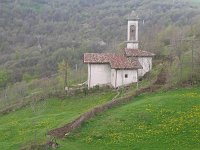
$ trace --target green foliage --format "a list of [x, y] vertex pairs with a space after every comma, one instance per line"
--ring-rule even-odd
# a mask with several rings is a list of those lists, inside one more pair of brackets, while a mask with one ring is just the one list
[[7, 71], [3, 70], [0, 70], [0, 87], [5, 87], [9, 79], [9, 75]]
[[[61, 92], [61, 89], [57, 79], [54, 77], [50, 77], [52, 78], [33, 79], [31, 79], [31, 82], [27, 82], [30, 78], [27, 79], [27, 81], [18, 82], [14, 84], [6, 86], [5, 88], [1, 90], [0, 95], [0, 110], [5, 109], [14, 105], [19, 105], [16, 107], [23, 105], [23, 101], [26, 100], [30, 101], [36, 99], [34, 98], [35, 96], [37, 100], [38, 95], [51, 95], [54, 93]], [[33, 77], [34, 76], [30, 77], [33, 78]], [[63, 91], [63, 88], [62, 89]]]
[[[76, 63], [81, 68], [83, 67], [82, 56], [84, 52], [93, 52], [116, 51], [125, 40], [127, 23], [126, 19], [132, 10], [136, 10], [142, 21], [144, 18], [144, 24], [141, 23], [140, 30], [140, 41], [145, 45], [141, 48], [158, 53], [159, 54], [169, 45], [170, 33], [176, 32], [176, 28], [175, 28], [170, 31], [167, 28], [171, 26], [178, 28], [183, 27], [183, 30], [187, 29], [191, 24], [196, 23], [196, 20], [199, 20], [199, 7], [189, 3], [185, 3], [182, 1], [165, 1], [159, 0], [155, 1], [145, 0], [135, 1], [129, 0], [125, 2], [122, 0], [115, 1], [109, 0], [101, 0], [97, 1], [91, 0], [67, 0], [14, 0], [10, 1], [0, 1], [0, 17], [1, 23], [0, 34], [0, 67], [3, 66], [11, 73], [11, 81], [16, 82], [23, 81], [23, 74], [36, 75], [39, 77], [47, 77], [57, 73], [57, 64], [63, 60], [68, 60], [68, 64], [74, 72]], [[156, 38], [160, 33], [166, 30], [167, 37]]]
[[181, 150], [198, 149], [200, 145], [199, 137], [200, 133], [200, 88], [194, 88], [190, 89], [179, 89], [165, 93], [166, 92], [162, 92], [151, 94], [145, 94], [135, 98], [133, 102], [120, 107], [114, 108], [85, 123], [82, 128], [80, 128], [63, 141], [59, 141], [60, 145], [60, 150], [69, 149], [73, 150], [80, 149], [91, 150], [93, 149], [100, 150], [104, 149], [109, 150], [114, 149], [118, 150], [137, 149], [174, 149]]
[[63, 60], [62, 62], [58, 63], [58, 76], [57, 76], [60, 86], [61, 84], [62, 89], [66, 89], [65, 88], [67, 85], [68, 79], [68, 75], [69, 71], [68, 64], [67, 65], [66, 61]]
[[200, 2], [200, 0], [188, 0], [186, 1], [193, 2], [199, 4]]
[[23, 79], [21, 80], [28, 82], [32, 81], [35, 77], [27, 73], [26, 72], [23, 76]]

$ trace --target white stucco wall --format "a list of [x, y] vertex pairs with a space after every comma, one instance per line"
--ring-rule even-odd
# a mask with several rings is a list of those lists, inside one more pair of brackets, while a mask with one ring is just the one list
[[111, 84], [114, 88], [116, 84], [116, 69], [111, 69]]
[[138, 59], [143, 68], [144, 69], [139, 69], [138, 72], [138, 76], [141, 77], [145, 75], [145, 73], [149, 72], [152, 68], [152, 57], [139, 57]]
[[95, 86], [98, 85], [111, 84], [111, 68], [109, 64], [88, 64], [88, 87], [90, 88]]
[[[118, 70], [112, 69], [111, 74], [111, 83], [114, 88], [121, 87], [119, 86], [126, 85], [137, 82], [138, 80], [137, 74], [137, 70]], [[128, 77], [126, 79], [125, 77], [126, 73]]]
[[130, 49], [138, 49], [138, 43], [127, 43], [127, 48]]

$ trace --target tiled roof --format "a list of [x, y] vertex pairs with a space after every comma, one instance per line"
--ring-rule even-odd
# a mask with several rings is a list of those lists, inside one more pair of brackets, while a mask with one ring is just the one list
[[125, 48], [124, 52], [125, 50], [125, 55], [129, 57], [133, 56], [136, 57], [151, 57], [155, 56], [155, 54], [150, 52], [137, 49], [129, 49]]
[[109, 63], [110, 62], [110, 58], [114, 56], [114, 54], [104, 53], [84, 53], [84, 63]]
[[85, 53], [84, 56], [84, 63], [92, 63], [96, 64], [94, 63], [100, 64], [109, 63], [111, 67], [111, 68], [116, 69], [142, 69], [142, 67], [139, 62], [138, 60], [130, 60], [122, 55], [113, 54], [109, 53]]

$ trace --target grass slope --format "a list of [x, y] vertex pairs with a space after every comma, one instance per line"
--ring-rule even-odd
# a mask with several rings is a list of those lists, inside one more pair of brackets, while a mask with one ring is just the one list
[[94, 150], [119, 150], [126, 149], [124, 150], [159, 149], [174, 149], [179, 150], [200, 149], [200, 88], [193, 88], [191, 89], [178, 89], [173, 91], [142, 95], [136, 98], [134, 102], [110, 110], [85, 123], [82, 128], [79, 129], [72, 134], [67, 138], [60, 142], [60, 150]]
[[196, 3], [200, 3], [200, 0], [190, 0], [190, 2]]
[[0, 116], [0, 150], [12, 150], [18, 149], [28, 144], [33, 144], [34, 141], [38, 143], [44, 142], [46, 139], [45, 133], [46, 134], [48, 130], [61, 126], [71, 121], [77, 117], [81, 114], [97, 105], [104, 103], [110, 100], [114, 97], [115, 93], [116, 92], [108, 91], [109, 92], [94, 93], [87, 96], [80, 95], [76, 96], [63, 100], [56, 99], [52, 99], [35, 104], [31, 104], [30, 107], [24, 108], [18, 111], [7, 114], [9, 115]]

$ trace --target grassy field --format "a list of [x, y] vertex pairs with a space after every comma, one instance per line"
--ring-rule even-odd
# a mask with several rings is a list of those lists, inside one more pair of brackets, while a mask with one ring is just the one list
[[163, 150], [167, 149], [186, 150], [200, 150], [200, 88], [193, 88], [191, 89], [178, 89], [173, 91], [150, 94], [145, 94], [137, 97], [134, 102], [112, 109], [85, 123], [82, 128], [77, 130], [65, 139], [59, 142], [60, 146], [59, 150], [124, 150], [139, 150], [148, 149], [156, 150], [154, 149]]
[[0, 150], [15, 150], [30, 144], [41, 143], [48, 139], [45, 135], [48, 130], [61, 126], [71, 121], [77, 117], [81, 114], [97, 105], [104, 103], [110, 100], [114, 97], [116, 93], [112, 91], [108, 90], [107, 92], [94, 93], [87, 96], [81, 95], [76, 96], [63, 100], [56, 99], [52, 99], [41, 102], [37, 104], [32, 103], [29, 107], [27, 107], [15, 112], [13, 112], [7, 115], [0, 116]]
[[194, 4], [198, 4], [199, 5], [200, 4], [200, 0], [185, 0], [185, 2], [188, 2]]
[[196, 3], [200, 3], [200, 0], [189, 0], [192, 2]]

